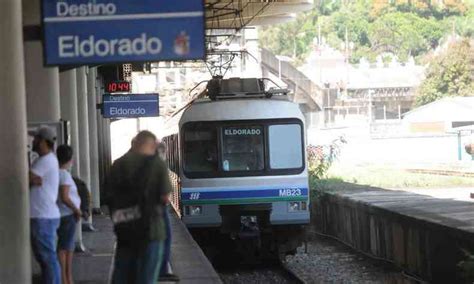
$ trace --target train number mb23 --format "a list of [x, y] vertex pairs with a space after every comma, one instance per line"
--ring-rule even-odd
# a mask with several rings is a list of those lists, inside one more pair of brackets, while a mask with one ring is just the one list
[[279, 192], [279, 196], [282, 197], [299, 196], [303, 195], [302, 194], [301, 189], [280, 189]]

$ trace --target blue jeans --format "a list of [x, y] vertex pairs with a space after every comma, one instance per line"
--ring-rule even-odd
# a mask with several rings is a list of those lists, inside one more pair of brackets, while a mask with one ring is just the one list
[[161, 265], [164, 243], [163, 241], [151, 241], [142, 246], [126, 247], [117, 247], [115, 258], [113, 277], [113, 284], [127, 284], [131, 283], [138, 284], [156, 284], [158, 279], [159, 269]]
[[65, 216], [61, 217], [59, 229], [57, 231], [58, 239], [57, 250], [64, 250], [73, 252], [75, 248], [75, 235], [77, 222], [75, 216], [72, 214]]
[[30, 218], [31, 236], [31, 240], [33, 253], [36, 259], [40, 264], [42, 272], [42, 283], [47, 284], [61, 284], [61, 271], [56, 251], [56, 232], [60, 223], [60, 219]]
[[164, 207], [164, 216], [166, 232], [166, 239], [164, 245], [164, 249], [163, 258], [160, 270], [160, 275], [163, 275], [168, 273], [168, 263], [170, 262], [171, 244], [172, 239], [171, 238], [171, 226], [169, 212], [169, 206]]

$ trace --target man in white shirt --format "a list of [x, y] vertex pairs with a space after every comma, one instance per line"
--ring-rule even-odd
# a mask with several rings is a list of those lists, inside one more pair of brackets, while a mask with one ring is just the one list
[[34, 162], [30, 170], [30, 216], [31, 238], [33, 252], [42, 269], [42, 283], [49, 284], [61, 284], [61, 271], [56, 252], [56, 232], [59, 226], [60, 220], [60, 213], [57, 204], [59, 185], [59, 166], [58, 161], [54, 153], [54, 144], [56, 139], [56, 135], [53, 129], [46, 127], [42, 127], [36, 132], [33, 144], [33, 150], [40, 156]]

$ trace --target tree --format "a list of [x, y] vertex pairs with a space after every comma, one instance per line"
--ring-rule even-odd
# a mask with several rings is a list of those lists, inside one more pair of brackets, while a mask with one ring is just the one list
[[315, 7], [312, 11], [299, 14], [296, 21], [264, 28], [260, 30], [260, 44], [278, 54], [294, 57], [296, 63], [304, 62], [306, 57], [311, 50], [313, 38], [318, 36], [319, 31], [327, 44], [334, 48], [344, 51], [346, 36], [348, 41], [354, 43], [350, 58], [351, 63], [357, 63], [363, 56], [373, 62], [379, 55], [390, 53], [396, 56], [402, 62], [412, 56], [418, 61], [432, 50], [437, 47], [442, 39], [455, 28], [456, 32], [463, 36], [474, 37], [474, 0], [443, 0], [443, 2], [428, 0], [315, 0]]
[[426, 78], [419, 88], [415, 103], [418, 106], [426, 104], [448, 96], [474, 96], [474, 47], [467, 39], [451, 44], [446, 51], [435, 58], [428, 68]]
[[296, 60], [296, 62], [303, 62], [303, 61], [311, 47], [312, 41], [316, 34], [316, 30], [314, 27], [313, 20], [316, 15], [314, 11], [308, 13], [304, 13], [298, 16], [296, 20], [288, 23], [264, 28], [260, 30], [259, 37], [260, 45], [273, 51], [275, 54], [289, 56]]
[[458, 34], [464, 37], [469, 37], [474, 38], [474, 8], [472, 8], [463, 16], [457, 16], [446, 18], [444, 21], [445, 25], [452, 27], [453, 27]]
[[413, 13], [392, 12], [381, 16], [371, 26], [369, 32], [369, 36], [371, 44], [373, 50], [379, 53], [390, 52], [398, 56], [403, 61], [412, 56], [418, 56], [437, 46], [441, 38], [445, 33], [444, 28], [438, 22], [431, 18], [427, 19], [420, 17]]

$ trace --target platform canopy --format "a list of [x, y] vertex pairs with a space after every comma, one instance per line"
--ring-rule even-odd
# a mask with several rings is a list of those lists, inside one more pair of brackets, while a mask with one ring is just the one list
[[239, 29], [250, 26], [257, 26], [275, 24], [289, 21], [295, 18], [295, 14], [301, 12], [309, 10], [313, 7], [313, 0], [249, 0], [206, 0], [206, 21], [207, 29]]

